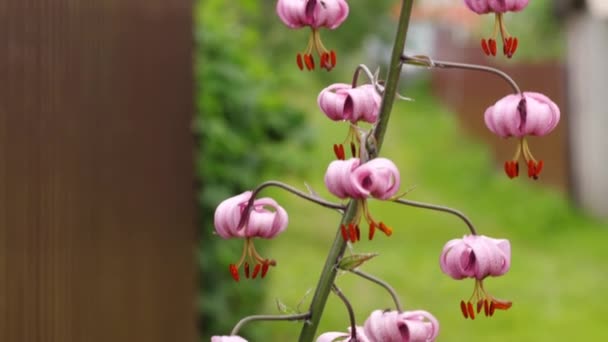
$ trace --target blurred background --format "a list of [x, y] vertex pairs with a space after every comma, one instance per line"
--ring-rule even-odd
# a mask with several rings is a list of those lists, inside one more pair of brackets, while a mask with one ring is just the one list
[[[0, 341], [208, 341], [211, 335], [226, 334], [245, 315], [306, 311], [340, 218], [338, 214], [273, 189], [263, 193], [276, 198], [291, 216], [289, 229], [273, 241], [255, 241], [259, 253], [278, 262], [265, 279], [233, 281], [227, 267], [241, 256], [242, 241], [222, 240], [213, 233], [213, 212], [220, 201], [274, 178], [304, 190], [307, 185], [330, 200], [322, 180], [328, 163], [334, 159], [332, 144], [343, 142], [348, 125], [327, 120], [315, 104], [319, 91], [331, 83], [350, 82], [354, 68], [362, 62], [384, 77], [397, 22], [399, 0], [350, 1], [350, 16], [337, 30], [321, 32], [325, 45], [339, 54], [335, 70], [299, 71], [294, 57], [306, 47], [309, 31], [287, 29], [275, 14], [275, 1], [172, 0], [36, 1], [6, 0], [0, 4], [0, 32], [5, 52], [0, 57], [0, 216]], [[389, 282], [397, 290], [406, 308], [430, 310], [441, 322], [439, 341], [543, 341], [596, 340], [608, 335], [605, 327], [608, 275], [608, 176], [608, 139], [602, 129], [608, 126], [605, 91], [608, 87], [608, 6], [605, 0], [535, 0], [522, 12], [504, 16], [509, 32], [520, 40], [514, 58], [483, 56], [479, 38], [491, 36], [494, 17], [471, 14], [460, 0], [416, 0], [405, 52], [428, 55], [436, 59], [490, 65], [509, 73], [524, 90], [543, 92], [561, 106], [561, 124], [548, 136], [530, 139], [532, 152], [546, 163], [539, 181], [506, 178], [501, 164], [512, 157], [517, 141], [495, 137], [483, 124], [483, 111], [512, 90], [499, 78], [483, 73], [404, 66], [399, 93], [415, 100], [396, 102], [381, 155], [391, 158], [400, 169], [403, 189], [414, 188], [407, 198], [455, 207], [468, 215], [483, 235], [512, 240], [512, 268], [506, 276], [485, 280], [485, 289], [497, 297], [513, 301], [513, 307], [490, 318], [464, 319], [458, 304], [472, 295], [473, 281], [454, 281], [440, 272], [438, 258], [445, 241], [467, 234], [466, 225], [451, 216], [387, 203], [371, 202], [373, 216], [394, 228], [394, 234], [357, 243], [355, 251], [381, 254], [361, 268]], [[336, 282], [351, 301], [360, 324], [374, 310], [391, 307], [390, 298], [381, 288], [345, 273]], [[241, 334], [252, 341], [296, 341], [301, 323], [262, 322], [246, 325]], [[318, 331], [345, 331], [349, 323], [345, 308], [331, 295]]]

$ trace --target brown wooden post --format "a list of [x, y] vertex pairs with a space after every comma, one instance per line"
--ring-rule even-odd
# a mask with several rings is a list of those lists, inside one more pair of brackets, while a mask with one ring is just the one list
[[191, 1], [182, 0], [90, 0], [2, 0], [0, 4], [0, 342], [48, 342], [195, 341], [195, 242], [192, 147], [190, 121], [193, 110]]

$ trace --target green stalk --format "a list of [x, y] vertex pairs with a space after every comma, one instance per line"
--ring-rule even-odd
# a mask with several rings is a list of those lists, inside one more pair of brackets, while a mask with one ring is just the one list
[[[376, 143], [376, 153], [379, 153], [387, 127], [396, 94], [401, 71], [401, 56], [403, 52], [412, 8], [413, 0], [403, 0], [391, 60], [379, 115], [379, 119], [374, 132], [374, 136]], [[310, 306], [310, 319], [305, 322], [301, 331], [299, 338], [299, 342], [309, 342], [313, 341], [329, 295], [337, 273], [337, 264], [342, 257], [346, 247], [346, 243], [343, 238], [339, 227], [330, 250], [323, 269]], [[340, 224], [347, 225], [354, 217], [358, 209], [359, 202], [351, 200], [343, 217]]]

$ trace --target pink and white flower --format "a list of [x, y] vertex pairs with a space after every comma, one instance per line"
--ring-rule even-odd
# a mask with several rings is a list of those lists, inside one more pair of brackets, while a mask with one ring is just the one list
[[388, 311], [376, 310], [369, 316], [364, 325], [364, 332], [370, 341], [395, 342], [431, 342], [435, 340], [439, 332], [439, 324], [437, 319], [431, 314], [426, 311], [421, 310], [400, 312], [396, 311]]
[[372, 197], [383, 200], [388, 200], [396, 194], [400, 186], [400, 175], [399, 171], [393, 162], [385, 158], [376, 158], [362, 164], [358, 158], [352, 158], [348, 160], [333, 160], [329, 165], [324, 178], [326, 186], [331, 193], [340, 198], [351, 198], [361, 201], [360, 212], [355, 215], [355, 219], [350, 224], [341, 226], [344, 239], [353, 242], [360, 240], [359, 223], [362, 215], [369, 224], [369, 240], [373, 239], [376, 227], [388, 236], [392, 235], [392, 229], [382, 222], [375, 221], [368, 210], [366, 198]]
[[[217, 206], [214, 216], [214, 224], [217, 234], [224, 239], [233, 238], [245, 238], [245, 246], [242, 255], [238, 263], [230, 265], [229, 269], [233, 278], [238, 282], [240, 266], [244, 266], [244, 273], [246, 278], [256, 278], [259, 273], [264, 278], [270, 266], [275, 266], [276, 262], [270, 259], [262, 258], [256, 250], [253, 243], [253, 238], [259, 238], [270, 239], [274, 238], [285, 230], [288, 224], [288, 214], [277, 202], [270, 198], [262, 198], [254, 200], [247, 219], [243, 226], [239, 226], [252, 195], [252, 191], [247, 191], [241, 194], [225, 200]], [[250, 271], [250, 264], [253, 269]]]
[[489, 130], [503, 138], [516, 137], [520, 139], [515, 155], [512, 160], [505, 162], [505, 171], [511, 179], [518, 175], [519, 167], [517, 161], [522, 153], [528, 167], [528, 176], [537, 179], [543, 167], [543, 160], [537, 161], [532, 155], [525, 137], [528, 135], [543, 136], [550, 133], [557, 125], [560, 119], [560, 109], [553, 101], [543, 94], [532, 92], [525, 92], [521, 94], [511, 94], [498, 101], [486, 110], [484, 116], [485, 123]]
[[354, 124], [360, 121], [368, 122], [373, 124], [377, 121], [382, 98], [371, 84], [366, 84], [352, 89], [351, 84], [337, 83], [324, 88], [320, 93], [317, 99], [317, 102], [320, 108], [331, 120], [338, 121], [349, 121]]
[[[465, 318], [475, 319], [475, 311], [479, 314], [483, 307], [485, 316], [492, 316], [496, 309], [505, 310], [511, 307], [512, 302], [497, 299], [490, 295], [483, 286], [483, 280], [489, 276], [495, 277], [503, 275], [510, 269], [511, 259], [511, 249], [510, 242], [505, 239], [496, 239], [478, 235], [467, 235], [460, 239], [454, 239], [447, 242], [443, 249], [440, 259], [440, 267], [443, 272], [454, 279], [459, 280], [466, 278], [475, 278], [475, 288], [470, 300], [466, 302], [461, 301], [461, 310]], [[473, 306], [474, 302], [476, 306], [476, 311]]]
[[504, 21], [503, 15], [507, 12], [517, 12], [523, 10], [528, 4], [530, 0], [465, 0], [466, 6], [472, 11], [479, 14], [495, 13], [496, 18], [494, 32], [492, 36], [486, 42], [485, 38], [481, 40], [481, 45], [484, 52], [487, 56], [496, 56], [496, 40], [497, 34], [499, 31], [503, 44], [503, 52], [506, 57], [511, 58], [515, 52], [518, 46], [518, 39], [510, 35], [507, 31]]
[[297, 29], [307, 26], [311, 28], [311, 35], [309, 39], [309, 43], [304, 53], [297, 53], [297, 62], [298, 66], [302, 71], [305, 66], [309, 70], [313, 70], [315, 66], [313, 56], [313, 52], [319, 56], [320, 60], [320, 67], [329, 70], [336, 66], [336, 55], [334, 51], [326, 49], [321, 40], [320, 36], [319, 29], [323, 27], [334, 30], [341, 25], [347, 17], [349, 12], [349, 6], [345, 0], [278, 0], [276, 7], [277, 14], [283, 23], [290, 28]]

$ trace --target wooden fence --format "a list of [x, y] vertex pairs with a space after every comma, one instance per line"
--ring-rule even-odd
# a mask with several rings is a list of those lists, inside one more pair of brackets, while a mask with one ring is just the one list
[[2, 0], [0, 4], [0, 342], [50, 342], [195, 341], [195, 239], [191, 123], [192, 111], [192, 3], [184, 0]]

